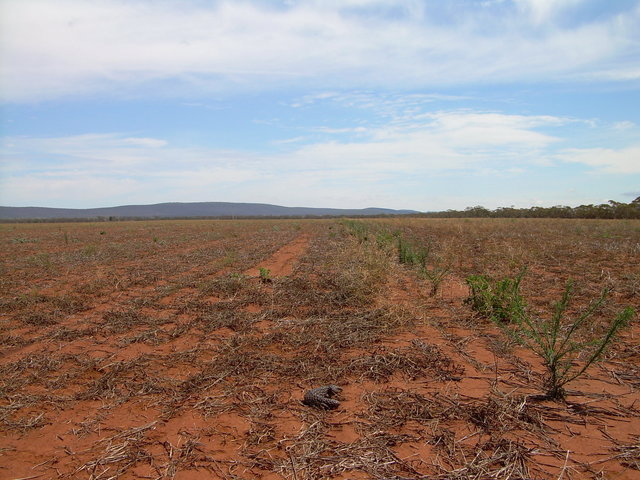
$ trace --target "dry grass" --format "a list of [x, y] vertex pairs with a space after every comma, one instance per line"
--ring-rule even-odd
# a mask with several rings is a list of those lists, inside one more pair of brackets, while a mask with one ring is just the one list
[[96, 452], [93, 459], [76, 468], [74, 474], [84, 472], [92, 480], [105, 478], [114, 480], [120, 477], [130, 468], [141, 462], [152, 462], [152, 456], [144, 449], [150, 443], [145, 439], [145, 435], [148, 430], [153, 429], [157, 422], [153, 422], [147, 425], [130, 429], [104, 439], [98, 442], [87, 452], [82, 452], [83, 454]]
[[619, 445], [614, 448], [614, 451], [617, 453], [614, 458], [618, 459], [623, 465], [629, 468], [640, 471], [640, 436], [636, 435], [634, 443], [626, 445]]
[[[604, 368], [584, 382], [608, 380], [607, 388], [627, 389], [625, 395], [576, 391], [566, 404], [548, 405], [531, 395], [536, 379], [535, 367], [481, 324], [446, 285], [472, 273], [511, 274], [527, 263], [532, 273], [525, 293], [541, 311], [570, 275], [584, 279], [578, 295], [587, 298], [605, 281], [614, 285], [613, 308], [625, 301], [638, 306], [636, 248], [640, 233], [636, 223], [387, 219], [369, 222], [368, 233], [359, 239], [337, 222], [154, 222], [89, 225], [21, 225], [1, 236], [35, 241], [1, 243], [7, 293], [0, 300], [0, 349], [0, 432], [8, 439], [0, 444], [2, 460], [29, 462], [41, 455], [43, 478], [180, 478], [181, 473], [226, 479], [257, 478], [274, 473], [293, 480], [330, 478], [459, 479], [583, 478], [596, 472], [585, 460], [565, 460], [567, 431], [594, 433], [587, 429], [607, 425], [604, 451], [611, 453], [598, 467], [638, 469], [638, 437], [623, 439], [615, 423], [637, 422], [640, 414], [632, 401], [637, 395], [637, 340], [631, 335], [609, 354]], [[438, 296], [429, 296], [414, 289], [425, 282], [397, 265], [393, 230], [430, 246], [433, 256], [451, 262], [451, 272]], [[292, 274], [263, 283], [244, 274], [303, 232], [311, 238], [308, 248], [298, 259]], [[302, 394], [309, 388], [331, 383], [345, 387], [340, 410], [321, 413], [301, 405]], [[29, 445], [12, 440], [38, 434], [61, 437], [68, 450], [28, 453]], [[478, 359], [472, 347], [481, 344], [496, 357]], [[464, 390], [471, 375], [478, 381], [473, 397]], [[408, 285], [405, 295], [392, 296], [392, 285]], [[59, 425], [59, 414], [69, 418], [73, 411], [82, 412], [68, 424]], [[437, 339], [420, 334], [425, 324]]]
[[412, 343], [410, 347], [389, 350], [383, 347], [380, 351], [368, 356], [363, 356], [352, 360], [348, 369], [353, 374], [358, 374], [363, 377], [379, 382], [385, 382], [398, 371], [408, 380], [416, 380], [422, 378], [434, 378], [438, 380], [459, 380], [465, 369], [456, 364], [435, 345], [430, 345], [416, 339]]

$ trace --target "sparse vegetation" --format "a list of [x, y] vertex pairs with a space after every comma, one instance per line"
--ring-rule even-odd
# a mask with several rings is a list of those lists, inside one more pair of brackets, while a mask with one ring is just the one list
[[[0, 231], [0, 266], [0, 476], [56, 478], [177, 478], [202, 475], [225, 479], [273, 477], [307, 479], [340, 478], [497, 479], [615, 476], [637, 466], [637, 439], [627, 433], [640, 426], [637, 329], [624, 306], [640, 307], [638, 295], [640, 228], [637, 222], [597, 222], [508, 219], [440, 219], [390, 218], [347, 220], [176, 221], [57, 224], [18, 224]], [[538, 345], [516, 321], [525, 314], [543, 341], [552, 337], [555, 313], [559, 312], [555, 352], [568, 352], [556, 362], [560, 389], [566, 388], [566, 402], [551, 402], [536, 394], [549, 373], [544, 356], [530, 354], [481, 317], [492, 318], [502, 329], [519, 330], [522, 341]], [[339, 410], [317, 412], [300, 403], [305, 390], [330, 383], [342, 387]], [[578, 434], [590, 439], [590, 452], [574, 441]], [[608, 303], [598, 303], [603, 282], [609, 287]], [[581, 279], [564, 300], [568, 278]], [[281, 275], [284, 262], [294, 267]]]
[[526, 306], [523, 298], [520, 292], [520, 284], [526, 272], [525, 268], [514, 278], [506, 278], [499, 280], [495, 280], [486, 275], [470, 275], [466, 280], [472, 293], [466, 301], [473, 309], [481, 315], [494, 321], [500, 323], [509, 323], [523, 315]]
[[436, 265], [422, 269], [420, 273], [430, 281], [432, 286], [431, 292], [432, 296], [437, 294], [444, 279], [448, 276], [451, 271], [451, 265], [444, 265], [436, 264]]
[[[589, 367], [600, 359], [623, 327], [627, 326], [635, 313], [633, 307], [626, 307], [608, 322], [604, 321], [601, 328], [593, 322], [589, 322], [603, 305], [609, 291], [605, 288], [602, 292], [587, 308], [572, 319], [566, 317], [574, 286], [573, 282], [568, 282], [560, 300], [555, 304], [550, 318], [529, 314], [519, 290], [525, 269], [520, 274], [513, 279], [493, 280], [481, 275], [472, 276], [467, 279], [472, 291], [468, 301], [475, 310], [494, 321], [509, 337], [521, 345], [525, 346], [542, 358], [547, 369], [547, 377], [545, 381], [546, 395], [552, 399], [565, 398], [564, 386], [582, 375]], [[582, 360], [582, 364], [578, 365], [578, 360]]]
[[260, 267], [259, 270], [259, 275], [260, 279], [263, 283], [267, 283], [271, 281], [271, 277], [270, 276], [271, 272], [268, 268]]

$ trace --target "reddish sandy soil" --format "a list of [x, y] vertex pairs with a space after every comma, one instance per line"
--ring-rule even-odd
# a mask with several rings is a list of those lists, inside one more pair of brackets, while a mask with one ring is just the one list
[[[7, 225], [0, 230], [3, 288], [0, 330], [0, 480], [65, 478], [78, 479], [393, 478], [575, 478], [640, 479], [640, 329], [636, 318], [604, 361], [567, 386], [566, 401], [540, 399], [545, 368], [540, 359], [526, 349], [508, 344], [499, 329], [471, 312], [464, 275], [496, 258], [484, 239], [492, 227], [474, 226], [466, 246], [448, 246], [460, 256], [436, 295], [430, 295], [430, 285], [370, 238], [358, 241], [345, 226], [334, 221], [199, 222]], [[623, 305], [638, 305], [638, 266], [629, 260], [640, 253], [640, 224], [603, 236], [579, 223], [570, 227], [593, 240], [588, 254], [560, 260], [520, 243], [525, 235], [552, 235], [553, 227], [529, 224], [516, 235], [506, 237], [507, 228], [498, 250], [512, 262], [525, 257], [530, 268], [532, 305], [544, 305], [556, 299], [564, 279], [582, 267], [589, 295], [605, 274], [617, 285], [609, 314]], [[330, 383], [342, 386], [339, 409], [319, 412], [300, 403], [306, 389]], [[418, 238], [459, 238], [459, 224], [404, 224], [393, 226], [408, 229]], [[444, 258], [448, 245], [439, 243]]]
[[252, 277], [259, 276], [261, 269], [267, 272], [269, 277], [281, 277], [291, 275], [298, 260], [304, 253], [308, 246], [310, 238], [308, 234], [302, 234], [291, 242], [281, 248], [271, 257], [257, 265], [247, 270], [245, 274]]

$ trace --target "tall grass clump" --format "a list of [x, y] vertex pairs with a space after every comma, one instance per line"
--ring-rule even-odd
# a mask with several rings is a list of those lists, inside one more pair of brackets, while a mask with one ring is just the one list
[[519, 344], [528, 348], [542, 359], [547, 370], [544, 386], [546, 398], [558, 400], [565, 397], [565, 385], [579, 377], [592, 365], [602, 359], [605, 352], [615, 340], [622, 328], [629, 324], [636, 311], [631, 307], [627, 307], [607, 321], [589, 321], [603, 306], [609, 291], [605, 288], [600, 295], [579, 313], [572, 317], [567, 314], [575, 284], [569, 280], [559, 301], [554, 304], [553, 311], [548, 319], [529, 314], [519, 290], [524, 270], [514, 279], [493, 280], [481, 275], [468, 277], [467, 281], [471, 288], [471, 293], [468, 302], [474, 310], [492, 320], [510, 338]]

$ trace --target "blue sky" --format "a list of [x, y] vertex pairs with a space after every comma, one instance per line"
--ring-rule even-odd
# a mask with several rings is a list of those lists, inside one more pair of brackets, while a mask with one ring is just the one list
[[175, 201], [263, 202], [289, 206], [410, 208], [425, 211], [483, 205], [487, 207], [601, 203], [611, 200], [628, 202], [640, 195], [640, 0], [270, 0], [266, 1], [168, 0], [0, 0], [0, 150], [0, 205], [80, 208]]

